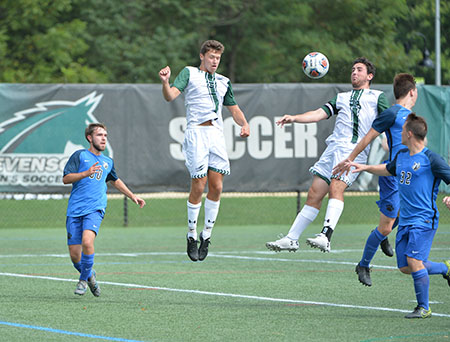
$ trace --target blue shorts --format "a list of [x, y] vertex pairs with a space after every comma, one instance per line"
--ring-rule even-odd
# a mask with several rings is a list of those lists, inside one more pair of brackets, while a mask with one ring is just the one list
[[432, 244], [436, 231], [436, 229], [422, 227], [406, 226], [399, 226], [397, 231], [395, 251], [397, 258], [397, 266], [400, 268], [408, 266], [407, 257], [409, 257], [426, 262], [428, 259]]
[[76, 245], [82, 243], [82, 236], [84, 230], [89, 230], [94, 231], [97, 236], [99, 229], [104, 216], [104, 210], [99, 210], [92, 213], [83, 216], [77, 217], [71, 217], [67, 216], [66, 221], [66, 225], [68, 245]]
[[386, 216], [392, 218], [396, 218], [398, 214], [400, 207], [400, 202], [398, 188], [398, 182], [394, 176], [379, 176], [379, 190], [380, 200], [376, 202], [381, 212]]

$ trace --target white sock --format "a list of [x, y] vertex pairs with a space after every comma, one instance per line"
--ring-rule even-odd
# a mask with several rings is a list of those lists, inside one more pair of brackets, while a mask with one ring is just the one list
[[197, 222], [201, 206], [201, 202], [197, 204], [193, 204], [188, 201], [187, 200], [187, 205], [188, 225], [188, 232], [187, 236], [190, 237], [194, 238], [194, 240], [197, 240], [197, 229], [196, 231], [197, 226]]
[[212, 230], [214, 226], [216, 219], [218, 215], [220, 205], [220, 201], [212, 201], [207, 198], [205, 200], [205, 225], [203, 230], [201, 234], [202, 234], [203, 239], [207, 239], [210, 238]]
[[319, 213], [319, 209], [306, 205], [304, 205], [302, 209], [298, 214], [288, 233], [287, 237], [293, 240], [298, 240], [300, 236], [310, 223], [312, 223]]
[[329, 227], [334, 231], [335, 228], [343, 211], [344, 206], [344, 202], [340, 200], [331, 198], [332, 199], [329, 199], [326, 213], [323, 226], [325, 227]]

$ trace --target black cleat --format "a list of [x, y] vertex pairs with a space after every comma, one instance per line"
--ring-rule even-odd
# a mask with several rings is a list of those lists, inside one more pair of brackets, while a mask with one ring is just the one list
[[187, 237], [187, 254], [189, 258], [193, 261], [197, 261], [199, 259], [198, 250], [198, 246], [197, 248], [198, 241], [191, 237]]
[[414, 311], [406, 315], [405, 318], [409, 319], [418, 318], [420, 319], [427, 318], [431, 317], [432, 314], [431, 309], [426, 310], [422, 307], [417, 306], [414, 310]]
[[208, 238], [204, 240], [201, 234], [200, 235], [200, 246], [198, 250], [198, 259], [199, 261], [203, 261], [206, 257], [208, 254], [208, 249], [210, 242], [210, 238]]
[[391, 246], [387, 237], [380, 243], [380, 245], [381, 249], [385, 255], [389, 257], [393, 257], [394, 256], [394, 252]]
[[356, 266], [355, 271], [358, 275], [358, 278], [361, 283], [366, 286], [372, 286], [371, 278], [370, 277], [370, 273], [371, 269], [368, 267], [360, 266], [359, 262]]

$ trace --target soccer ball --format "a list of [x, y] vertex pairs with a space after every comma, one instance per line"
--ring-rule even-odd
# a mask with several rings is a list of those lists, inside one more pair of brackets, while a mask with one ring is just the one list
[[308, 77], [313, 79], [317, 79], [321, 78], [326, 75], [329, 70], [329, 63], [327, 57], [323, 54], [319, 52], [311, 52], [305, 56], [302, 63], [302, 67], [304, 72]]

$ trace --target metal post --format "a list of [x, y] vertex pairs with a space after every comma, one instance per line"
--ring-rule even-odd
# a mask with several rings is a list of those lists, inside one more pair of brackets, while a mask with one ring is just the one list
[[435, 16], [435, 51], [436, 55], [435, 78], [435, 85], [440, 86], [441, 86], [441, 53], [440, 32], [440, 0], [435, 0], [436, 13]]
[[300, 212], [301, 208], [301, 193], [298, 189], [297, 191], [297, 215]]
[[123, 223], [124, 227], [127, 227], [128, 225], [128, 201], [126, 196], [124, 196], [124, 219]]

